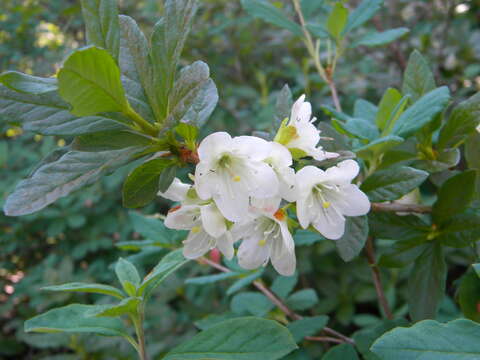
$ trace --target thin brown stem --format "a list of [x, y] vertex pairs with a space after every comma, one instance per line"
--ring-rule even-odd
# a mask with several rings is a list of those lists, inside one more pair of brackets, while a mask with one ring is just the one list
[[[296, 313], [292, 310], [260, 280], [253, 281], [254, 286], [260, 291], [275, 305], [287, 316], [293, 320], [299, 320], [303, 318], [302, 316]], [[345, 343], [355, 344], [354, 340], [328, 327], [324, 327], [323, 331], [339, 338], [336, 340], [340, 343]], [[205, 257], [200, 259], [200, 263], [203, 263], [223, 272], [230, 272], [231, 270]], [[323, 341], [321, 340], [312, 340], [315, 341]]]
[[381, 284], [380, 272], [378, 266], [376, 265], [375, 254], [373, 245], [373, 241], [371, 237], [368, 237], [365, 248], [367, 259], [370, 265], [372, 273], [372, 276], [376, 291], [379, 304], [383, 311], [386, 317], [391, 320], [393, 319], [393, 315], [391, 311], [384, 293], [383, 288]]
[[414, 204], [387, 203], [372, 203], [371, 205], [372, 211], [377, 212], [394, 212], [417, 213], [429, 213], [432, 211], [432, 207], [430, 206]]
[[346, 342], [341, 339], [331, 337], [323, 336], [316, 337], [310, 336], [306, 336], [305, 339], [310, 341], [325, 342], [329, 342], [341, 344]]
[[342, 110], [341, 104], [340, 103], [338, 94], [336, 86], [334, 81], [330, 78], [328, 82], [331, 92], [332, 97], [336, 110], [341, 112]]

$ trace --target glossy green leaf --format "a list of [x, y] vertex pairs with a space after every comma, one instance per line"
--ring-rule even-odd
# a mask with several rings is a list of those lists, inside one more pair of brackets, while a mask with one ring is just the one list
[[120, 319], [112, 318], [97, 318], [88, 316], [89, 312], [94, 311], [100, 307], [96, 305], [89, 305], [73, 304], [67, 306], [53, 309], [26, 321], [24, 326], [26, 332], [35, 332], [54, 333], [58, 332], [75, 333], [93, 333], [106, 336], [121, 336], [128, 337], [128, 336]]
[[136, 148], [98, 152], [95, 153], [70, 151], [54, 161], [44, 164], [34, 171], [29, 178], [21, 181], [16, 187], [14, 191], [7, 199], [4, 206], [5, 213], [9, 216], [18, 216], [33, 213], [56, 201], [56, 200], [96, 181], [102, 176], [129, 162], [137, 153], [144, 148]]
[[14, 71], [8, 71], [0, 74], [0, 83], [6, 86], [15, 91], [19, 92], [33, 95], [37, 95], [57, 90], [57, 78], [46, 78], [38, 77]]
[[366, 193], [371, 201], [376, 202], [389, 201], [396, 200], [407, 194], [422, 184], [426, 180], [429, 175], [427, 172], [409, 167], [404, 166], [400, 167], [394, 167], [383, 170], [376, 171], [363, 182], [361, 186], [362, 191]]
[[154, 268], [144, 279], [141, 284], [138, 290], [138, 295], [148, 299], [153, 291], [157, 287], [171, 274], [177, 270], [189, 261], [185, 258], [182, 253], [182, 248], [171, 252], [162, 258], [158, 264]]
[[127, 260], [120, 258], [117, 262], [115, 268], [115, 272], [118, 279], [124, 289], [130, 296], [134, 296], [136, 292], [135, 290], [140, 284], [141, 279], [139, 274], [137, 270], [133, 264]]
[[354, 150], [357, 155], [361, 158], [366, 159], [370, 159], [382, 154], [394, 148], [404, 142], [404, 139], [400, 137], [391, 135], [387, 135], [387, 136], [379, 138], [373, 141], [366, 145], [360, 147]]
[[360, 253], [364, 246], [368, 236], [369, 230], [367, 216], [360, 216], [358, 217], [348, 217], [346, 221], [344, 235], [339, 239], [334, 241], [337, 251], [342, 259], [347, 262], [353, 260]]
[[475, 186], [476, 172], [473, 170], [468, 170], [452, 177], [443, 183], [438, 193], [438, 198], [433, 207], [432, 215], [435, 222], [440, 223], [444, 222], [452, 216], [460, 213], [465, 210], [473, 199], [475, 192]]
[[228, 320], [213, 326], [197, 335], [173, 349], [165, 356], [164, 360], [198, 360], [202, 359], [221, 360], [249, 360], [253, 359], [272, 360], [280, 359], [295, 349], [296, 345], [287, 329], [275, 321], [250, 317]]
[[372, 18], [375, 14], [381, 7], [383, 4], [383, 0], [362, 0], [362, 2], [350, 13], [347, 24], [345, 28], [344, 32], [347, 33], [356, 28], [360, 26]]
[[396, 28], [394, 29], [390, 29], [382, 32], [378, 32], [368, 33], [357, 40], [352, 44], [352, 47], [361, 46], [366, 46], [370, 47], [386, 45], [398, 39], [408, 33], [409, 33], [409, 29], [405, 28]]
[[312, 336], [316, 334], [326, 326], [330, 317], [323, 315], [321, 316], [309, 317], [305, 317], [299, 320], [294, 321], [288, 324], [287, 328], [291, 333], [296, 343], [298, 343], [302, 341], [304, 337], [308, 336]]
[[341, 35], [347, 23], [348, 17], [348, 9], [344, 7], [341, 2], [337, 2], [333, 7], [327, 19], [326, 27], [331, 36], [339, 42], [341, 39]]
[[416, 50], [411, 53], [404, 75], [402, 89], [403, 95], [410, 95], [414, 103], [426, 94], [435, 89], [436, 86], [434, 76], [426, 59], [422, 55], [421, 53]]
[[354, 346], [349, 344], [342, 344], [335, 346], [326, 352], [327, 353], [320, 359], [325, 360], [358, 360], [359, 358], [356, 351]]
[[380, 102], [378, 107], [378, 111], [376, 116], [375, 121], [379, 129], [385, 129], [387, 126], [390, 119], [395, 108], [399, 103], [402, 97], [399, 91], [393, 88], [389, 88], [384, 94]]
[[470, 135], [475, 132], [476, 127], [480, 125], [480, 93], [477, 93], [454, 108], [448, 120], [441, 129], [438, 141], [438, 146], [440, 149], [457, 147], [463, 143], [467, 138]]
[[303, 36], [303, 32], [300, 26], [288, 18], [284, 13], [267, 1], [257, 0], [242, 0], [241, 2], [243, 7], [250, 15], [261, 19], [276, 26], [287, 29], [293, 33], [298, 36]]
[[144, 163], [132, 171], [128, 176], [123, 185], [123, 206], [130, 208], [135, 208], [147, 205], [149, 203], [156, 197], [159, 190], [159, 181], [161, 173], [174, 165], [173, 161], [171, 159], [158, 158], [151, 160]]
[[444, 324], [431, 320], [422, 321], [409, 328], [397, 328], [387, 333], [381, 337], [372, 345], [371, 350], [382, 360], [472, 360], [480, 358], [480, 344], [477, 340], [480, 335], [480, 325], [469, 320], [459, 319]]
[[393, 134], [406, 138], [412, 135], [432, 120], [436, 115], [444, 110], [450, 98], [450, 92], [447, 86], [443, 86], [428, 93], [421, 98], [411, 106], [398, 118], [393, 127]]
[[426, 223], [420, 218], [418, 216], [410, 215], [403, 215], [401, 216], [394, 213], [382, 212], [371, 212], [369, 215], [369, 222], [371, 225], [371, 230], [374, 237], [385, 239], [402, 240], [425, 237], [426, 235], [431, 229], [430, 225]]
[[76, 137], [71, 145], [72, 150], [81, 151], [93, 151], [93, 152], [123, 149], [129, 147], [149, 147], [158, 144], [152, 137], [129, 130], [123, 130], [119, 131], [101, 131], [90, 134], [84, 134]]
[[124, 315], [136, 315], [137, 313], [139, 304], [142, 302], [142, 299], [137, 297], [129, 297], [124, 299], [117, 304], [107, 305], [100, 305], [95, 309], [88, 312], [88, 316], [101, 317], [118, 317]]
[[127, 112], [129, 107], [121, 81], [119, 68], [112, 57], [106, 50], [94, 47], [87, 47], [74, 52], [67, 58], [58, 74], [58, 78], [59, 92], [63, 99], [70, 103], [73, 107], [71, 111], [74, 115], [81, 116], [88, 116], [106, 112]]
[[123, 299], [125, 296], [122, 291], [114, 287], [109, 285], [99, 284], [93, 284], [77, 282], [72, 282], [74, 283], [70, 283], [59, 285], [43, 287], [42, 290], [54, 291], [69, 292], [79, 292], [94, 293], [108, 295], [121, 299]]
[[423, 320], [429, 318], [435, 318], [437, 313], [438, 307], [445, 294], [445, 288], [447, 269], [444, 257], [442, 245], [432, 242], [416, 260], [413, 268], [408, 280], [408, 296], [409, 312], [413, 321]]
[[119, 50], [119, 27], [117, 1], [115, 0], [81, 0], [83, 18], [86, 25], [86, 34], [88, 43], [107, 50], [115, 60], [118, 58]]

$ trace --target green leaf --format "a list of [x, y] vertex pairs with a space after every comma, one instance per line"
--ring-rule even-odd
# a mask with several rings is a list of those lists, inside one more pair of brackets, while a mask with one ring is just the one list
[[277, 8], [267, 1], [257, 0], [242, 0], [241, 3], [244, 10], [248, 12], [252, 17], [260, 18], [265, 21], [276, 26], [286, 29], [290, 31], [295, 35], [303, 37], [304, 35], [302, 30], [300, 26], [286, 17], [286, 15]]
[[32, 332], [55, 333], [59, 332], [74, 333], [93, 333], [106, 336], [119, 336], [128, 337], [128, 336], [120, 319], [112, 318], [97, 318], [88, 316], [89, 311], [90, 312], [100, 308], [96, 305], [90, 305], [72, 304], [67, 306], [53, 309], [26, 321], [24, 326], [26, 332]]
[[348, 16], [348, 9], [343, 6], [341, 2], [336, 2], [334, 6], [327, 19], [326, 27], [328, 31], [335, 40], [340, 43], [341, 37], [342, 32], [347, 24]]
[[440, 132], [439, 138], [437, 146], [441, 149], [458, 147], [466, 140], [469, 135], [475, 132], [476, 127], [480, 125], [480, 93], [477, 93], [454, 108], [448, 120], [442, 128]]
[[129, 214], [131, 220], [134, 228], [134, 231], [138, 233], [146, 239], [157, 241], [163, 243], [172, 244], [177, 237], [181, 232], [177, 230], [172, 230], [165, 227], [163, 222], [160, 218], [151, 216], [146, 216], [132, 210]]
[[471, 135], [466, 142], [464, 148], [465, 158], [469, 168], [477, 170], [476, 183], [476, 199], [480, 201], [480, 133], [477, 132]]
[[286, 302], [288, 306], [295, 310], [305, 310], [309, 309], [319, 302], [318, 297], [314, 289], [304, 289], [294, 293], [287, 298]]
[[436, 154], [435, 159], [429, 159], [414, 161], [411, 165], [415, 167], [429, 172], [434, 173], [446, 170], [455, 166], [460, 162], [461, 156], [459, 149], [455, 148], [456, 149], [446, 149]]
[[185, 360], [205, 359], [216, 360], [248, 360], [252, 359], [273, 360], [280, 359], [292, 351], [297, 348], [291, 336], [286, 328], [271, 320], [262, 319], [250, 317], [228, 320], [213, 326], [195, 336], [191, 339], [183, 343], [172, 350], [165, 356], [164, 360], [176, 360], [180, 359]]
[[106, 50], [94, 47], [88, 47], [74, 52], [67, 58], [58, 74], [59, 92], [63, 99], [70, 103], [73, 107], [71, 111], [74, 115], [81, 116], [88, 116], [106, 112], [128, 112], [128, 104], [120, 78], [120, 71], [117, 65], [111, 56]]
[[367, 239], [369, 231], [367, 216], [361, 216], [359, 217], [347, 217], [345, 228], [345, 232], [343, 236], [339, 239], [334, 241], [337, 250], [340, 256], [343, 260], [347, 262], [353, 260], [360, 252], [363, 248]]
[[101, 48], [108, 50], [112, 57], [116, 60], [118, 59], [119, 51], [119, 26], [118, 15], [117, 0], [81, 0], [83, 18], [86, 25], [86, 30], [87, 42]]
[[394, 148], [404, 142], [403, 138], [396, 136], [391, 135], [387, 135], [387, 136], [379, 138], [373, 141], [368, 144], [358, 148], [354, 150], [357, 155], [361, 158], [366, 159], [371, 159], [384, 153]]
[[181, 123], [175, 127], [175, 129], [176, 133], [182, 137], [188, 145], [194, 145], [189, 147], [192, 150], [194, 150], [195, 143], [197, 138], [198, 138], [199, 130], [197, 126], [192, 125], [185, 123]]
[[265, 316], [268, 312], [274, 308], [273, 303], [265, 296], [257, 292], [241, 292], [233, 297], [230, 306], [232, 311], [237, 314], [242, 315], [252, 315], [260, 317]]
[[178, 168], [179, 167], [175, 165], [173, 166], [168, 167], [163, 171], [161, 172], [158, 183], [158, 190], [162, 192], [166, 192], [174, 180], [175, 179]]
[[115, 272], [117, 277], [124, 289], [130, 296], [134, 296], [136, 292], [135, 290], [140, 284], [141, 279], [139, 274], [137, 270], [133, 264], [127, 260], [120, 258], [117, 262], [115, 268]]
[[98, 308], [88, 312], [88, 316], [101, 317], [120, 317], [118, 316], [133, 314], [133, 315], [137, 314], [138, 309], [138, 305], [142, 302], [142, 299], [137, 297], [127, 297], [117, 304], [107, 305], [99, 305]]
[[439, 113], [444, 110], [450, 98], [450, 92], [447, 86], [443, 86], [428, 93], [421, 98], [406, 110], [398, 119], [393, 127], [393, 134], [406, 138], [412, 135], [432, 120]]
[[174, 164], [171, 159], [157, 158], [146, 162], [134, 169], [128, 176], [123, 185], [123, 205], [128, 208], [135, 208], [147, 205], [149, 203], [156, 197], [159, 190], [159, 181], [161, 173]]
[[354, 117], [359, 118], [361, 118], [374, 122], [375, 120], [378, 109], [375, 105], [363, 99], [358, 99], [355, 101], [354, 108]]
[[286, 84], [279, 93], [276, 99], [274, 117], [275, 115], [275, 123], [272, 129], [272, 135], [274, 136], [276, 132], [280, 127], [281, 123], [286, 119], [290, 117], [291, 109], [293, 104], [292, 95], [291, 91], [288, 85]]
[[463, 313], [465, 317], [478, 323], [480, 320], [480, 312], [478, 311], [480, 300], [480, 281], [479, 277], [476, 272], [471, 268], [462, 278], [460, 284], [458, 292], [458, 302]]
[[119, 17], [120, 25], [120, 43], [119, 66], [121, 70], [121, 80], [126, 93], [127, 98], [132, 107], [144, 118], [153, 122], [158, 114], [159, 108], [157, 101], [155, 90], [153, 70], [148, 42], [145, 36], [133, 19], [127, 16], [122, 15]]
[[203, 285], [208, 284], [216, 283], [216, 282], [231, 278], [238, 277], [242, 274], [238, 272], [226, 272], [228, 273], [223, 273], [217, 274], [198, 277], [186, 279], [185, 284]]
[[475, 263], [477, 264], [472, 264], [472, 266], [474, 270], [478, 277], [480, 277], [480, 263]]
[[94, 152], [123, 149], [129, 147], [147, 147], [159, 144], [152, 137], [129, 130], [111, 131], [101, 131], [90, 134], [81, 135], [76, 137], [71, 145], [72, 150], [81, 151]]
[[322, 360], [358, 360], [359, 358], [356, 351], [355, 350], [354, 346], [353, 346], [349, 344], [342, 344], [334, 347], [329, 350], [322, 358]]
[[298, 246], [302, 246], [311, 245], [315, 243], [326, 239], [316, 231], [305, 230], [301, 229], [295, 232], [294, 237], [295, 245]]
[[13, 90], [19, 92], [33, 95], [37, 95], [57, 90], [57, 79], [53, 78], [44, 78], [33, 76], [18, 72], [14, 71], [8, 71], [0, 74], [0, 83], [1, 83]]
[[426, 59], [416, 50], [411, 53], [404, 75], [402, 89], [403, 95], [410, 95], [414, 103], [415, 102], [428, 93], [436, 88], [434, 76]]
[[472, 200], [475, 194], [475, 184], [476, 172], [473, 170], [468, 170], [452, 177], [443, 183], [438, 192], [438, 198], [433, 207], [432, 216], [433, 214], [433, 220], [437, 223], [442, 223], [449, 219], [452, 215], [461, 213], [462, 211], [466, 209]]
[[310, 317], [306, 317], [299, 320], [294, 321], [288, 324], [287, 328], [291, 333], [295, 341], [298, 343], [302, 341], [304, 337], [309, 336], [313, 336], [325, 327], [328, 323], [329, 317], [325, 315]]
[[378, 262], [379, 267], [398, 268], [402, 268], [414, 262], [425, 250], [429, 246], [427, 243], [427, 234], [426, 234], [417, 238], [412, 238], [405, 240], [398, 236], [398, 240], [391, 246], [383, 252]]
[[192, 25], [192, 21], [197, 9], [197, 0], [167, 0], [164, 7], [165, 11], [163, 18], [155, 24], [151, 39], [151, 52], [155, 83], [156, 99], [156, 103], [159, 109], [156, 113], [158, 121], [162, 122], [169, 112], [169, 107], [168, 103], [169, 95], [173, 87], [178, 63], [186, 40], [190, 31]]
[[376, 171], [363, 182], [360, 189], [367, 194], [370, 200], [374, 202], [391, 201], [399, 199], [421, 185], [429, 176], [427, 172], [409, 167], [403, 166], [399, 167], [393, 167], [383, 170]]
[[70, 151], [59, 158], [50, 163], [45, 164], [36, 169], [30, 177], [20, 182], [16, 187], [14, 191], [7, 199], [4, 206], [4, 211], [7, 216], [17, 216], [29, 214], [40, 210], [58, 199], [67, 195], [74, 191], [91, 184], [96, 181], [102, 176], [127, 163], [143, 148], [130, 147], [125, 149], [92, 153], [90, 152], [82, 152]]
[[154, 268], [144, 279], [141, 284], [138, 290], [138, 295], [148, 299], [155, 288], [157, 287], [171, 274], [189, 261], [183, 257], [182, 248], [171, 252], [162, 258], [161, 260]]
[[400, 216], [393, 213], [371, 212], [369, 215], [369, 222], [371, 226], [371, 230], [374, 237], [385, 239], [400, 239], [404, 240], [425, 237], [431, 229], [430, 225], [426, 223], [418, 217], [413, 215]]
[[414, 360], [418, 359], [427, 360], [472, 360], [480, 358], [480, 344], [477, 339], [480, 335], [480, 325], [469, 320], [459, 319], [444, 324], [431, 320], [422, 321], [409, 328], [397, 328], [387, 333], [375, 341], [371, 349], [381, 360]]
[[326, 39], [330, 38], [330, 34], [324, 26], [323, 24], [307, 24], [307, 28], [311, 33], [314, 37], [321, 39]]
[[473, 246], [480, 238], [480, 210], [476, 209], [459, 214], [448, 217], [442, 224], [439, 229], [439, 234], [436, 239], [445, 245], [458, 248], [469, 246]]
[[54, 291], [71, 292], [79, 292], [94, 293], [108, 295], [121, 299], [125, 297], [123, 293], [118, 289], [114, 287], [109, 285], [97, 284], [93, 284], [77, 282], [72, 282], [74, 283], [69, 283], [60, 285], [43, 287], [42, 290]]
[[408, 296], [409, 312], [413, 321], [423, 320], [429, 318], [435, 318], [438, 308], [440, 302], [444, 296], [447, 271], [442, 245], [432, 242], [416, 260], [408, 281]]
[[401, 102], [402, 96], [399, 91], [393, 88], [388, 88], [384, 94], [379, 104], [378, 111], [376, 115], [375, 121], [379, 129], [384, 130], [389, 124], [389, 120], [393, 113], [396, 106]]
[[218, 92], [214, 82], [210, 77], [209, 68], [207, 64], [201, 61], [197, 61], [192, 64], [182, 69], [171, 93], [169, 97], [169, 106], [170, 112], [165, 124], [171, 126], [181, 123], [185, 123], [199, 127], [203, 126], [217, 105], [218, 99]]
[[335, 119], [332, 120], [332, 125], [341, 133], [343, 133], [351, 137], [354, 137], [359, 139], [371, 141], [376, 139], [379, 137], [379, 133], [376, 127], [372, 123], [367, 120], [362, 119], [358, 118], [351, 118], [346, 122], [344, 123]]
[[365, 46], [372, 47], [376, 46], [380, 46], [388, 44], [398, 39], [408, 33], [409, 33], [409, 28], [400, 28], [391, 29], [381, 32], [377, 32], [369, 33], [363, 36], [354, 42], [350, 47]]
[[249, 285], [263, 274], [264, 269], [259, 269], [246, 276], [243, 277], [238, 280], [227, 289], [226, 295], [228, 296]]
[[375, 14], [381, 7], [383, 4], [383, 0], [363, 0], [355, 10], [350, 13], [347, 24], [343, 33], [347, 33], [356, 28], [360, 26], [372, 18]]
[[296, 285], [298, 281], [298, 274], [296, 274], [292, 276], [282, 276], [280, 275], [276, 277], [270, 288], [273, 292], [281, 298], [285, 298], [292, 292]]

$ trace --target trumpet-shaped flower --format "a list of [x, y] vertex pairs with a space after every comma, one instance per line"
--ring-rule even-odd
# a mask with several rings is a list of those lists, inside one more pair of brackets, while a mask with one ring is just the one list
[[224, 216], [231, 221], [242, 221], [247, 217], [250, 197], [267, 198], [278, 195], [279, 183], [275, 171], [264, 160], [270, 155], [270, 147], [268, 142], [260, 138], [249, 136], [242, 136], [233, 138], [225, 132], [217, 132], [206, 137], [198, 147], [199, 162], [196, 167], [195, 174], [196, 189], [200, 198], [206, 200], [212, 198]]
[[184, 247], [183, 251], [185, 258], [194, 259], [203, 255], [208, 251], [216, 247], [230, 260], [234, 255], [233, 238], [227, 227], [225, 219], [216, 206], [212, 201], [203, 201], [196, 196], [196, 193], [191, 185], [184, 184], [176, 178], [167, 191], [159, 195], [174, 201], [182, 201], [181, 205], [171, 209], [168, 213], [164, 223], [166, 227], [179, 230], [190, 230], [189, 234], [184, 242]]
[[284, 210], [278, 208], [279, 201], [276, 199], [269, 199], [259, 205], [255, 206], [251, 210], [256, 216], [248, 222], [241, 224], [235, 224], [232, 231], [235, 240], [243, 240], [238, 250], [238, 257], [239, 265], [246, 269], [253, 269], [266, 265], [270, 259], [273, 266], [281, 275], [290, 276], [295, 272], [296, 265], [296, 261], [293, 236], [290, 233], [287, 224], [287, 216]]
[[330, 168], [325, 171], [313, 166], [306, 166], [297, 172], [298, 193], [297, 206], [297, 216], [300, 223], [303, 228], [307, 228], [310, 224], [325, 237], [331, 239], [338, 239], [344, 234], [345, 226], [345, 216], [358, 216], [365, 215], [370, 209], [370, 203], [368, 197], [355, 185], [350, 183], [357, 175], [359, 171], [359, 166], [354, 160], [344, 160], [336, 166]]
[[305, 95], [302, 95], [293, 105], [290, 118], [288, 122], [283, 124], [279, 130], [275, 139], [278, 142], [294, 152], [299, 153], [303, 156], [310, 156], [319, 161], [331, 158], [335, 158], [339, 154], [324, 151], [321, 146], [316, 147], [320, 140], [320, 132], [313, 124], [316, 120], [316, 118], [312, 118], [312, 110], [310, 102], [305, 102]]

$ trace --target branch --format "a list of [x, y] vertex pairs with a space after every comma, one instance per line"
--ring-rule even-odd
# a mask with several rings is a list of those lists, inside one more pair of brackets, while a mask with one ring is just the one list
[[[260, 280], [254, 280], [253, 285], [260, 291], [274, 304], [287, 316], [293, 320], [299, 320], [303, 318], [302, 316], [296, 313], [292, 310]], [[328, 327], [324, 327], [323, 331], [339, 338], [337, 339], [329, 337], [306, 337], [305, 340], [318, 341], [327, 341], [331, 342], [355, 344], [354, 340]], [[231, 270], [207, 258], [204, 257], [200, 259], [200, 263], [203, 263], [223, 272], [231, 272]]]
[[379, 212], [396, 212], [419, 213], [429, 213], [432, 211], [432, 207], [430, 206], [414, 204], [389, 203], [371, 203], [371, 207], [372, 211]]

